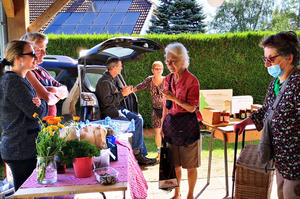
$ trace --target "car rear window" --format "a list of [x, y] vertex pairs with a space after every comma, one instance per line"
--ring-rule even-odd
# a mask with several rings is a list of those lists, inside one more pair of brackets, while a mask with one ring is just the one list
[[89, 89], [93, 92], [95, 92], [95, 90], [98, 80], [103, 76], [102, 74], [92, 73], [86, 73], [86, 76], [89, 81], [90, 85], [89, 84]]

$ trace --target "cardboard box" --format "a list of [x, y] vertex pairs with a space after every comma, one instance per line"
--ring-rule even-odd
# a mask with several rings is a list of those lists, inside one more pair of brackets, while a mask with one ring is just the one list
[[204, 122], [211, 124], [219, 124], [220, 122], [220, 111], [216, 110], [212, 108], [204, 108], [202, 112], [202, 115]]

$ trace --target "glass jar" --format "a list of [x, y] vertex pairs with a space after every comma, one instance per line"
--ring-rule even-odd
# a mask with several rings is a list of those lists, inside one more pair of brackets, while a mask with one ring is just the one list
[[246, 117], [246, 111], [244, 110], [240, 110], [240, 119], [245, 119]]
[[38, 183], [43, 184], [51, 184], [56, 182], [57, 180], [57, 171], [56, 162], [54, 156], [42, 157], [37, 156], [37, 164], [36, 169], [37, 179]]

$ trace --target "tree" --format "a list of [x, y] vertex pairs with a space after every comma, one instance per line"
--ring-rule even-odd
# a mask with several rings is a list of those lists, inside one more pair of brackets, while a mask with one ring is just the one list
[[270, 30], [277, 31], [275, 32], [286, 30], [298, 30], [300, 27], [300, 0], [284, 0], [286, 1], [279, 6], [277, 6], [273, 13], [273, 17], [272, 20], [270, 24]]
[[197, 4], [196, 0], [162, 0], [160, 5], [157, 9], [158, 12], [154, 14], [154, 18], [151, 21], [152, 25], [149, 29], [148, 33], [164, 33], [169, 34], [190, 33], [204, 33], [206, 26], [203, 21], [206, 17], [203, 13], [202, 8], [203, 7]]
[[154, 13], [154, 18], [150, 20], [152, 24], [152, 25], [149, 29], [148, 33], [167, 33], [167, 30], [170, 30], [169, 24], [169, 20], [171, 16], [171, 13], [169, 9], [172, 3], [172, 0], [161, 0], [161, 3], [159, 7], [158, 5], [157, 11], [158, 12]]
[[241, 31], [239, 32], [247, 31], [252, 30], [250, 31], [264, 30], [268, 28], [267, 23], [268, 25], [272, 17], [272, 10], [274, 6], [273, 0], [234, 0], [227, 2], [226, 1], [216, 10], [216, 14], [209, 28], [219, 33], [232, 32], [236, 32]]

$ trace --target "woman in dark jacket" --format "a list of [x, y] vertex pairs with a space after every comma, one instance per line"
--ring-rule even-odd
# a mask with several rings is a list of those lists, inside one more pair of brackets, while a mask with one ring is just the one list
[[[9, 166], [13, 175], [15, 190], [17, 190], [30, 175], [36, 166], [36, 149], [35, 140], [40, 129], [40, 125], [34, 117], [33, 119], [33, 114], [36, 113], [41, 117], [46, 116], [48, 111], [48, 107], [45, 101], [38, 98], [34, 88], [33, 87], [26, 78], [27, 72], [34, 69], [36, 64], [36, 55], [30, 43], [26, 41], [19, 41], [15, 40], [8, 43], [5, 54], [5, 58], [0, 65], [0, 72], [1, 76], [0, 83], [0, 124], [2, 128], [1, 147], [1, 154], [2, 158]], [[13, 68], [4, 74], [4, 67], [9, 65]]]
[[[300, 45], [299, 40], [295, 32], [290, 31], [288, 32], [282, 32], [268, 37], [259, 44], [264, 48], [264, 55], [263, 60], [267, 69], [269, 74], [274, 77], [272, 81], [269, 85], [265, 100], [262, 107], [240, 123], [235, 125], [235, 130], [239, 130], [239, 134], [243, 131], [246, 125], [255, 123], [257, 130], [262, 130], [264, 127], [264, 132], [270, 132], [270, 140], [273, 151], [273, 158], [275, 161], [278, 199], [300, 199], [300, 71], [298, 67], [300, 59]], [[286, 86], [277, 106], [274, 110], [272, 107], [284, 82], [286, 82]], [[268, 117], [271, 113], [273, 113], [272, 118]], [[269, 130], [265, 131], [267, 127]]]

